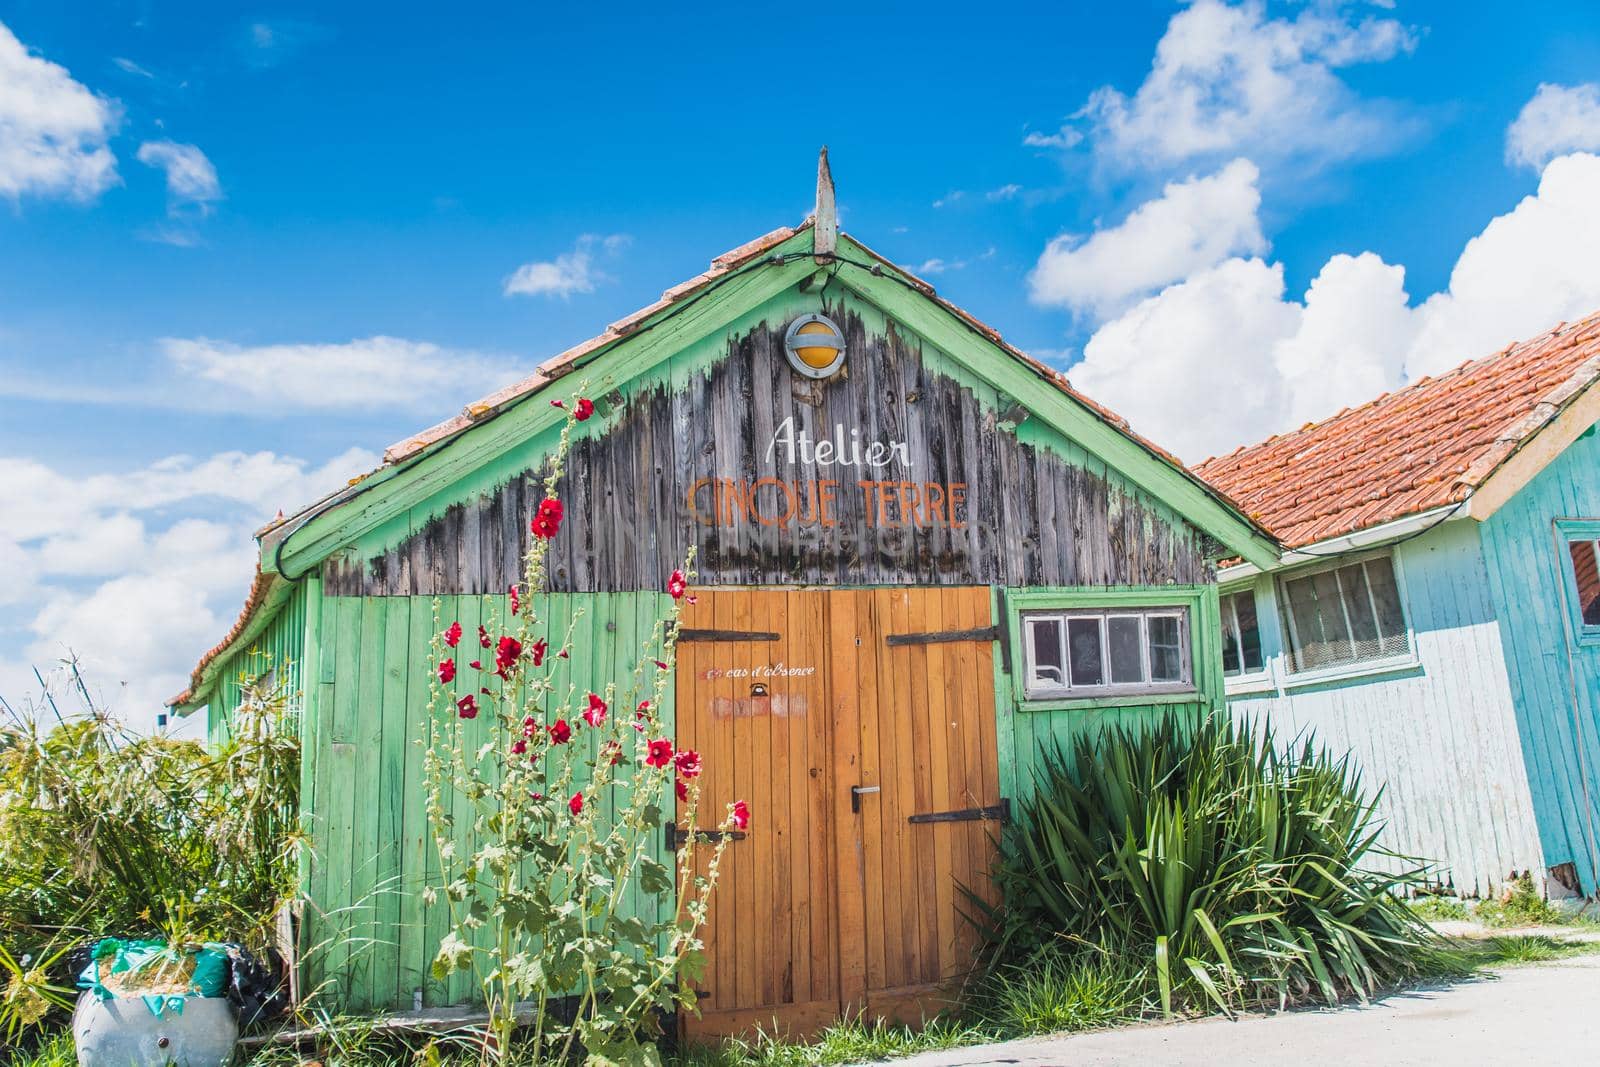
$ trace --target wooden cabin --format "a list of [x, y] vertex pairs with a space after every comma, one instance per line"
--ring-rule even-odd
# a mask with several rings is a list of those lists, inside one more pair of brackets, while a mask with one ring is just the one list
[[1333, 749], [1352, 751], [1372, 788], [1385, 787], [1380, 802], [1390, 848], [1437, 862], [1439, 881], [1466, 895], [1494, 895], [1515, 875], [1528, 874], [1550, 896], [1595, 895], [1600, 866], [1600, 566], [1600, 437], [1600, 319], [1600, 312], [1299, 429], [1196, 467], [1278, 536], [1288, 550], [1270, 568], [1244, 561], [1224, 568], [1221, 578], [1225, 673], [1230, 704], [1240, 716], [1273, 723], [1282, 739], [1309, 731]]
[[685, 618], [670, 722], [680, 743], [708, 753], [704, 811], [744, 797], [756, 814], [747, 837], [730, 845], [707, 934], [710, 960], [696, 1033], [730, 1032], [758, 1024], [811, 1030], [849, 1011], [915, 1016], [972, 958], [960, 887], [986, 887], [993, 834], [1046, 748], [1106, 724], [1217, 710], [1224, 701], [1214, 562], [1232, 556], [1270, 564], [1278, 547], [1205, 482], [911, 274], [838, 231], [824, 154], [815, 216], [717, 257], [707, 271], [457, 416], [390, 448], [379, 470], [260, 533], [260, 572], [237, 626], [199, 665], [175, 708], [208, 708], [213, 735], [224, 734], [254, 648], [290, 658], [303, 697], [304, 805], [310, 833], [303, 943], [333, 945], [306, 964], [305, 986], [329, 981], [344, 1010], [384, 1010], [472, 1002], [476, 992], [460, 975], [438, 984], [427, 973], [444, 925], [421, 904], [431, 868], [419, 765], [436, 597], [444, 616], [474, 627], [482, 601], [517, 580], [537, 484], [565, 417], [548, 403], [586, 383], [598, 416], [582, 424], [559, 493], [582, 522], [553, 542], [547, 613], [558, 625], [583, 610], [580, 653], [561, 668], [581, 692], [622, 675], [664, 603], [666, 580], [688, 545], [696, 546], [697, 599]]

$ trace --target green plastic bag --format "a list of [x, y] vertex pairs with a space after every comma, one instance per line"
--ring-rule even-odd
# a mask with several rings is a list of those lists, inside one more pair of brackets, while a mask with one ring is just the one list
[[192, 956], [193, 965], [183, 994], [137, 994], [156, 1016], [168, 1011], [181, 1015], [184, 996], [221, 997], [225, 991], [228, 973], [228, 957], [223, 946], [207, 943], [197, 950], [175, 949], [162, 940], [104, 938], [95, 945], [91, 953], [91, 960], [79, 977], [78, 985], [102, 1000], [114, 999], [119, 995], [105, 985], [105, 980], [114, 975], [131, 974], [181, 963], [185, 954]]

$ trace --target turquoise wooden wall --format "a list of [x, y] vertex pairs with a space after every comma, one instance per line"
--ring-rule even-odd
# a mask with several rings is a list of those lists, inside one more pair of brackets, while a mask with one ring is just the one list
[[1310, 685], [1294, 685], [1285, 667], [1280, 617], [1273, 597], [1274, 577], [1253, 578], [1269, 674], [1265, 681], [1238, 684], [1228, 703], [1236, 715], [1271, 724], [1284, 744], [1309, 731], [1330, 749], [1352, 752], [1369, 788], [1384, 787], [1379, 811], [1388, 824], [1383, 843], [1398, 852], [1432, 860], [1459, 892], [1483, 895], [1496, 891], [1510, 871], [1542, 870], [1543, 860], [1499, 626], [1476, 522], [1454, 521], [1394, 548], [1416, 663], [1403, 668]]
[[305, 587], [296, 588], [261, 634], [245, 648], [229, 656], [219, 672], [217, 685], [207, 705], [207, 736], [209, 745], [220, 745], [230, 738], [233, 712], [239, 705], [243, 688], [274, 668], [279, 672], [278, 680], [292, 701], [292, 712], [298, 712], [302, 691], [301, 663], [304, 653], [307, 596]]
[[1592, 428], [1483, 524], [1483, 541], [1491, 593], [1498, 612], [1536, 813], [1547, 864], [1574, 863], [1586, 894], [1597, 890], [1595, 834], [1600, 832], [1600, 644], [1569, 642], [1561, 614], [1568, 600], [1562, 594], [1571, 581], [1569, 561], [1553, 536], [1552, 521], [1559, 518], [1600, 518], [1600, 435]]
[[[432, 597], [323, 597], [315, 593], [316, 662], [308, 671], [303, 804], [311, 843], [302, 882], [309, 906], [302, 935], [306, 988], [348, 1011], [410, 1009], [417, 989], [427, 1006], [473, 1002], [481, 995], [467, 974], [458, 973], [442, 984], [431, 978], [428, 967], [448, 928], [444, 906], [424, 907], [424, 887], [440, 885], [435, 847], [426, 822], [421, 740], [425, 736], [435, 617]], [[556, 691], [582, 694], [614, 681], [623, 693], [653, 625], [668, 610], [665, 593], [548, 595], [535, 605], [553, 635], [561, 635], [576, 618], [571, 660], [556, 659]], [[441, 597], [439, 612], [445, 622], [460, 621], [470, 643], [485, 612], [485, 597]], [[458, 851], [470, 854], [471, 834], [463, 806], [457, 830]], [[468, 725], [488, 741], [497, 727], [486, 714]], [[665, 730], [673, 731], [671, 700], [660, 712]], [[505, 597], [488, 598], [504, 618]], [[634, 905], [642, 911], [652, 900], [640, 896]], [[658, 840], [657, 858], [667, 859]]]

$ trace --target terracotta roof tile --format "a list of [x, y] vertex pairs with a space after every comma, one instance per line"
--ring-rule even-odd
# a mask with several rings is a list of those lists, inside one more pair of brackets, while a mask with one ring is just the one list
[[1598, 312], [1439, 375], [1429, 377], [1318, 422], [1198, 464], [1193, 470], [1229, 496], [1289, 547], [1299, 547], [1463, 500], [1586, 388], [1600, 379], [1600, 316]]

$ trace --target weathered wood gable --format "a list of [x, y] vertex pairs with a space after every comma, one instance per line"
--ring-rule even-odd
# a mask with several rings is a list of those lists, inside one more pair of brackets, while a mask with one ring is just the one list
[[[960, 369], [957, 363], [858, 297], [831, 294], [819, 308], [842, 325], [850, 354], [842, 374], [821, 383], [792, 372], [783, 350], [783, 331], [798, 307], [795, 293], [725, 338], [719, 358], [684, 360], [667, 375], [599, 397], [605, 429], [576, 442], [559, 488], [574, 524], [553, 546], [549, 572], [555, 591], [592, 592], [659, 589], [691, 543], [702, 585], [990, 584], [1083, 586], [1193, 584], [1212, 580], [1204, 534], [1120, 477], [1116, 470]], [[337, 553], [323, 564], [324, 590], [331, 595], [396, 596], [499, 592], [518, 579], [532, 509], [542, 495], [543, 464], [535, 457], [490, 485], [474, 486], [417, 518], [390, 543]]]

